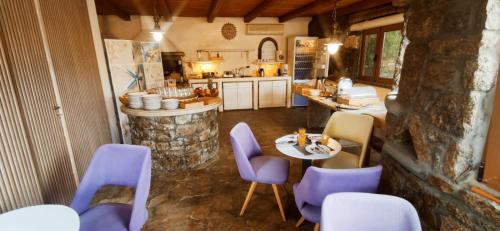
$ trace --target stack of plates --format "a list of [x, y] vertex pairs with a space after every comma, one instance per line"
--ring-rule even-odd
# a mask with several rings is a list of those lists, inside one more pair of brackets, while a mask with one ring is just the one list
[[144, 109], [147, 110], [157, 110], [161, 108], [161, 95], [159, 94], [147, 94], [149, 95], [144, 95], [142, 98], [144, 105]]
[[126, 95], [128, 95], [128, 106], [131, 108], [135, 109], [139, 109], [143, 107], [142, 95], [143, 96], [148, 94], [145, 92], [130, 92]]

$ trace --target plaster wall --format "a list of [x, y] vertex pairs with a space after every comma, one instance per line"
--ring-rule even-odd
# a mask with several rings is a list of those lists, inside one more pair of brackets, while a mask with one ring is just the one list
[[[299, 35], [303, 36], [308, 34], [308, 25], [311, 19], [307, 17], [297, 18], [284, 23], [284, 35], [246, 35], [246, 25], [241, 18], [217, 17], [213, 23], [207, 23], [206, 18], [198, 17], [174, 17], [171, 22], [160, 21], [160, 25], [165, 32], [165, 36], [160, 45], [163, 52], [181, 51], [185, 53], [186, 60], [197, 60], [197, 55], [196, 51], [200, 49], [250, 49], [251, 51], [247, 57], [245, 53], [239, 53], [221, 52], [220, 55], [224, 57], [224, 62], [221, 62], [219, 71], [231, 70], [243, 66], [250, 65], [251, 69], [244, 74], [254, 74], [258, 67], [253, 63], [257, 60], [259, 42], [264, 38], [269, 37], [275, 39], [278, 45], [278, 49], [283, 51], [286, 55], [286, 38], [289, 36]], [[149, 32], [154, 25], [152, 16], [132, 16], [131, 21], [124, 21], [115, 16], [99, 16], [100, 27], [104, 38], [123, 39], [127, 39], [143, 41], [148, 41], [152, 39]], [[226, 23], [231, 23], [235, 25], [237, 29], [237, 34], [235, 38], [231, 40], [226, 40], [221, 34], [221, 27]], [[251, 23], [279, 23], [277, 18], [264, 17], [262, 18], [257, 18]]]

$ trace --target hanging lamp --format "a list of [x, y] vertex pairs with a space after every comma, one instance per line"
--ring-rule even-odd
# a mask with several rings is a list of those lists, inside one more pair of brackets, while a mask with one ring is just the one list
[[157, 10], [158, 3], [157, 0], [155, 0], [154, 3], [154, 13], [153, 17], [154, 23], [154, 28], [150, 32], [152, 35], [154, 40], [158, 42], [160, 42], [163, 38], [163, 32], [161, 29], [160, 24], [159, 26], [160, 17]]
[[336, 38], [336, 33], [338, 25], [336, 19], [336, 14], [337, 2], [335, 2], [334, 5], [334, 9], [332, 13], [333, 25], [332, 24], [333, 29], [332, 30], [332, 34], [327, 44], [326, 43], [327, 49], [327, 51], [331, 54], [335, 54], [343, 44], [340, 40]]

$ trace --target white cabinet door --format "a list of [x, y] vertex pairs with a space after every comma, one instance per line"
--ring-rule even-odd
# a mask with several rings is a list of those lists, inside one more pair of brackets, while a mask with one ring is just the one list
[[227, 110], [238, 109], [238, 84], [236, 83], [223, 83], [223, 98], [224, 110]]
[[238, 85], [238, 97], [237, 95], [238, 101], [238, 109], [252, 109], [253, 107], [253, 86], [252, 88], [253, 83], [251, 82], [239, 82]]
[[259, 81], [258, 86], [259, 84], [259, 98], [258, 96], [259, 102], [259, 108], [272, 107], [273, 105], [273, 81]]
[[272, 98], [272, 105], [275, 107], [285, 107], [286, 105], [286, 81], [273, 81], [272, 90], [273, 95]]

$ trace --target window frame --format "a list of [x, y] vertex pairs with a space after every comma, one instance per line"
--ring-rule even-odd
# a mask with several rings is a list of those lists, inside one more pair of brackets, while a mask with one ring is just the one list
[[[386, 26], [379, 27], [363, 31], [362, 32], [361, 48], [360, 52], [359, 69], [359, 78], [360, 82], [386, 87], [390, 87], [393, 83], [393, 78], [389, 79], [380, 77], [381, 65], [381, 58], [383, 50], [384, 34], [386, 32], [398, 30], [402, 31], [403, 27], [403, 23], [399, 23]], [[373, 35], [374, 33], [377, 37], [375, 52], [375, 61], [374, 65], [373, 76], [368, 76], [364, 75], [365, 54], [366, 38], [369, 35]]]

